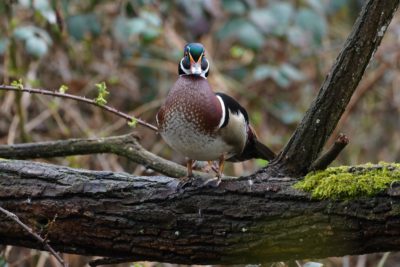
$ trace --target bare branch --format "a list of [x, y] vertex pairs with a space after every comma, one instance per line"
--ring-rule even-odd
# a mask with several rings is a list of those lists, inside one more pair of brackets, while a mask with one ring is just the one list
[[335, 160], [342, 150], [346, 147], [349, 142], [349, 140], [346, 135], [345, 135], [341, 133], [338, 137], [334, 144], [330, 147], [330, 149], [322, 155], [316, 160], [313, 163], [310, 168], [310, 171], [324, 170], [325, 169]]
[[68, 264], [64, 262], [64, 261], [58, 253], [50, 246], [48, 242], [39, 235], [33, 231], [33, 229], [28, 226], [21, 221], [18, 217], [18, 216], [11, 212], [5, 209], [0, 206], [0, 212], [4, 213], [7, 217], [11, 219], [27, 231], [28, 233], [42, 244], [44, 248], [50, 252], [62, 266], [67, 267], [68, 267]]
[[104, 110], [114, 114], [125, 119], [129, 122], [136, 120], [138, 124], [146, 127], [154, 131], [158, 131], [157, 127], [138, 118], [135, 118], [112, 107], [105, 105], [98, 104], [95, 100], [75, 95], [42, 89], [28, 88], [19, 88], [14, 86], [6, 85], [0, 85], [0, 90], [23, 92], [34, 94], [38, 94], [47, 95], [51, 96], [56, 97], [71, 99], [98, 107]]
[[283, 150], [273, 162], [267, 167], [270, 172], [276, 175], [286, 175], [294, 177], [299, 177], [305, 174], [308, 170], [310, 166], [318, 156], [324, 145], [336, 126], [361, 78], [370, 60], [380, 43], [399, 4], [399, 0], [388, 1], [372, 0], [365, 1], [365, 3], [361, 13], [356, 22], [353, 29], [335, 63], [326, 78], [322, 86], [316, 99], [314, 100], [302, 121]]
[[[30, 143], [7, 145], [0, 145], [0, 157], [11, 159], [23, 159], [46, 158], [67, 156], [76, 155], [83, 155], [99, 153], [110, 153], [118, 155], [168, 176], [175, 177], [182, 177], [186, 175], [186, 168], [178, 164], [158, 156], [143, 148], [138, 141], [139, 137], [134, 133], [126, 135], [103, 138], [75, 139]], [[195, 172], [196, 176], [206, 179], [213, 175], [200, 172]]]

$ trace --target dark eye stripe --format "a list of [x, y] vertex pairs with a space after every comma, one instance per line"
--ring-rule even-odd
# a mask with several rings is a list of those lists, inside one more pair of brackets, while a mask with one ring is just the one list
[[202, 70], [206, 70], [208, 67], [208, 62], [205, 58], [204, 56], [202, 59], [201, 66]]
[[188, 57], [184, 57], [184, 60], [182, 62], [183, 67], [186, 69], [190, 69], [190, 61]]

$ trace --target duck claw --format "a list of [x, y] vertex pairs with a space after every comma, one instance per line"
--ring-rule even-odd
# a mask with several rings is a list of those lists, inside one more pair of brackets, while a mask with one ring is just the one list
[[202, 187], [207, 187], [216, 188], [220, 185], [221, 181], [221, 177], [217, 177], [209, 179], [202, 184]]

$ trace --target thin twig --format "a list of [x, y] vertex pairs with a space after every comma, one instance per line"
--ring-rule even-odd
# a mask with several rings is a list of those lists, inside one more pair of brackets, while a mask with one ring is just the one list
[[158, 131], [157, 127], [138, 118], [135, 118], [112, 107], [106, 105], [102, 105], [98, 104], [95, 100], [80, 96], [48, 90], [44, 89], [30, 88], [25, 87], [23, 88], [19, 88], [14, 86], [6, 85], [0, 85], [0, 90], [23, 92], [34, 94], [50, 95], [51, 96], [64, 98], [71, 99], [89, 104], [103, 109], [125, 119], [129, 122], [133, 120], [137, 120], [137, 123], [150, 129], [154, 131]]
[[378, 267], [384, 267], [386, 261], [390, 254], [390, 252], [385, 252], [387, 253], [384, 253], [377, 266]]
[[61, 257], [48, 243], [48, 242], [39, 235], [33, 231], [30, 227], [23, 223], [18, 217], [18, 216], [11, 212], [1, 207], [0, 206], [0, 211], [6, 215], [6, 216], [14, 221], [23, 228], [32, 236], [41, 243], [42, 243], [44, 248], [50, 252], [57, 260], [62, 266], [67, 267], [68, 267], [68, 265]]
[[342, 133], [340, 133], [337, 139], [327, 152], [322, 155], [314, 161], [310, 168], [311, 171], [323, 170], [327, 168], [337, 157], [341, 151], [345, 148], [349, 141], [348, 137]]

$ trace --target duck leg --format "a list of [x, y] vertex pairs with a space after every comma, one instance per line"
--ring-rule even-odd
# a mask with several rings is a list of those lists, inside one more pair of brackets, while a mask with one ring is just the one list
[[219, 159], [218, 169], [217, 176], [219, 180], [219, 183], [222, 177], [224, 168], [225, 160], [225, 156], [226, 155], [222, 154]]
[[202, 170], [205, 172], [209, 173], [211, 171], [215, 172], [217, 174], [218, 172], [218, 168], [214, 161], [208, 160], [210, 161], [206, 161], [208, 162], [208, 166], [207, 166]]
[[193, 165], [194, 161], [191, 159], [187, 159], [187, 178], [192, 178], [193, 176]]
[[212, 178], [206, 181], [203, 185], [203, 186], [218, 187], [221, 182], [221, 179], [223, 174], [225, 159], [225, 155], [221, 155], [219, 159], [218, 165], [218, 169], [216, 172], [218, 177]]

